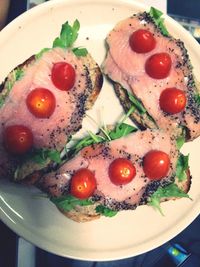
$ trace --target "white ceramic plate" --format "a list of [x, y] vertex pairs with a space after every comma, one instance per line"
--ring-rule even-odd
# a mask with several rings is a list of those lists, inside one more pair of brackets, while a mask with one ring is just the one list
[[[140, 207], [135, 211], [122, 212], [112, 218], [106, 218], [82, 224], [71, 221], [58, 212], [55, 206], [46, 199], [37, 199], [32, 196], [39, 191], [33, 188], [27, 188], [3, 181], [0, 182], [0, 218], [12, 229], [21, 236], [36, 245], [50, 252], [60, 255], [79, 259], [94, 260], [112, 260], [137, 255], [152, 249], [162, 244], [176, 235], [192, 222], [199, 213], [200, 209], [200, 171], [198, 159], [200, 147], [200, 140], [198, 139], [184, 146], [183, 151], [190, 154], [190, 164], [193, 177], [190, 195], [194, 201], [184, 199], [168, 202], [161, 204], [166, 216], [162, 216], [151, 208], [146, 206]], [[1, 65], [0, 80], [4, 79], [10, 70], [43, 47], [50, 47], [54, 38], [59, 34], [61, 26], [66, 20], [72, 22], [77, 18], [81, 24], [81, 28], [77, 45], [86, 46], [99, 64], [103, 61], [105, 54], [104, 40], [107, 34], [118, 21], [127, 17], [136, 12], [150, 9], [132, 0], [68, 0], [59, 0], [57, 1], [50, 1], [31, 10], [19, 17], [4, 29], [0, 34], [0, 59]], [[105, 81], [103, 89], [90, 115], [99, 120], [99, 110], [103, 110], [105, 123], [112, 123], [116, 121], [122, 111], [110, 85]], [[170, 18], [166, 16], [166, 23], [170, 32], [184, 41], [189, 51], [194, 68], [194, 72], [199, 75], [200, 71], [200, 48], [196, 41], [178, 24]], [[89, 128], [92, 123], [85, 120], [84, 125]]]

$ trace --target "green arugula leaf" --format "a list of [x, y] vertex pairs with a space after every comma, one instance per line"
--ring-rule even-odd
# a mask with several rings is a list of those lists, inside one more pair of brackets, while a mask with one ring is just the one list
[[130, 125], [125, 123], [120, 123], [122, 124], [117, 124], [115, 128], [108, 133], [110, 137], [112, 140], [120, 138], [129, 134], [130, 133], [137, 131], [137, 128], [134, 127]]
[[186, 171], [188, 170], [189, 166], [189, 155], [185, 156], [182, 154], [181, 154], [177, 162], [176, 169], [176, 175], [178, 178], [178, 179], [180, 182], [185, 180], [187, 178], [187, 174]]
[[14, 69], [10, 74], [8, 79], [6, 80], [5, 85], [5, 89], [4, 93], [0, 96], [0, 107], [2, 107], [5, 101], [5, 100], [9, 94], [15, 83], [15, 82], [19, 80], [23, 77], [24, 73], [23, 69], [22, 69], [18, 67], [19, 68]]
[[134, 95], [127, 91], [129, 99], [133, 104], [139, 112], [141, 114], [143, 114], [147, 112], [143, 105]]
[[88, 52], [86, 48], [73, 48], [72, 50], [74, 54], [78, 57], [85, 56], [87, 56]]
[[40, 59], [44, 53], [50, 50], [50, 48], [43, 48], [40, 52], [35, 55], [35, 57], [36, 59]]
[[200, 94], [196, 94], [195, 96], [195, 100], [198, 105], [200, 106]]
[[170, 36], [170, 35], [165, 25], [164, 24], [164, 18], [162, 18], [163, 13], [159, 10], [153, 7], [152, 8], [151, 6], [150, 11], [149, 13], [152, 18], [157, 26], [159, 27], [161, 31], [164, 36]]
[[51, 197], [50, 200], [60, 209], [64, 211], [69, 211], [73, 209], [78, 205], [81, 206], [85, 206], [92, 205], [94, 202], [88, 199], [84, 199], [82, 200], [75, 197], [71, 195], [65, 195], [67, 196], [55, 197]]
[[24, 75], [24, 71], [20, 68], [16, 68], [13, 73], [14, 77], [15, 82], [16, 81], [21, 80], [21, 79]]
[[96, 208], [96, 212], [101, 214], [102, 215], [106, 216], [107, 217], [111, 217], [115, 216], [118, 212], [110, 209], [102, 205], [98, 205]]
[[150, 198], [148, 202], [148, 206], [149, 205], [153, 207], [158, 210], [163, 215], [164, 215], [161, 209], [160, 204], [161, 200], [165, 198], [174, 197], [181, 197], [190, 198], [188, 194], [181, 190], [176, 184], [172, 183], [164, 187], [159, 187], [156, 192], [154, 192], [152, 196]]
[[[64, 49], [73, 47], [73, 45], [78, 37], [78, 32], [80, 28], [80, 24], [78, 20], [75, 20], [72, 26], [70, 25], [69, 25], [68, 21], [62, 25], [60, 36], [55, 39], [53, 43], [53, 48], [58, 47], [64, 48]], [[88, 53], [87, 49], [85, 48], [73, 48], [72, 50], [75, 55], [79, 57], [82, 56], [86, 56]]]
[[36, 149], [31, 152], [29, 156], [29, 159], [31, 159], [35, 162], [42, 165], [46, 163], [46, 161], [50, 159], [51, 160], [59, 164], [60, 162], [61, 164], [60, 152], [59, 152], [56, 150], [40, 149]]
[[183, 145], [184, 145], [185, 141], [185, 136], [181, 136], [177, 138], [176, 141], [177, 148], [180, 150]]

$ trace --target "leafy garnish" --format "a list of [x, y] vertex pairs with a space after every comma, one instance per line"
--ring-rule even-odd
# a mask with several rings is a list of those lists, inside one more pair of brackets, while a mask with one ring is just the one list
[[176, 184], [173, 183], [164, 187], [159, 187], [156, 192], [153, 193], [148, 202], [148, 206], [149, 205], [153, 207], [159, 211], [162, 215], [164, 215], [161, 209], [160, 204], [161, 200], [166, 198], [175, 197], [181, 197], [190, 198], [188, 194], [181, 190]]
[[41, 58], [44, 53], [50, 50], [50, 48], [43, 48], [40, 52], [35, 55], [36, 60], [37, 59]]
[[106, 216], [107, 217], [112, 217], [116, 215], [117, 213], [117, 211], [112, 210], [102, 205], [98, 205], [96, 208], [96, 212], [101, 214], [102, 215]]
[[[64, 48], [64, 49], [68, 48], [72, 48], [75, 42], [78, 37], [78, 32], [80, 28], [80, 24], [78, 20], [75, 20], [72, 26], [70, 25], [69, 25], [68, 21], [62, 25], [62, 30], [61, 28], [60, 36], [55, 39], [53, 43], [53, 48], [58, 47]], [[72, 51], [77, 57], [85, 56], [89, 53], [88, 52], [86, 48], [82, 48], [76, 47], [78, 48], [73, 48]]]
[[167, 36], [171, 36], [170, 35], [165, 25], [164, 24], [164, 18], [162, 18], [163, 13], [159, 10], [153, 7], [151, 7], [150, 10], [149, 15], [150, 13], [150, 15], [154, 21], [154, 22], [160, 29], [163, 35]]
[[82, 56], [86, 56], [88, 53], [87, 49], [85, 48], [73, 48], [72, 50], [74, 54], [78, 57]]
[[141, 114], [143, 114], [147, 112], [143, 105], [134, 95], [127, 91], [129, 99], [135, 107], [139, 112]]
[[62, 30], [61, 28], [60, 36], [55, 39], [53, 43], [53, 47], [69, 48], [72, 47], [72, 46], [76, 40], [78, 36], [78, 32], [80, 28], [80, 24], [78, 20], [75, 20], [72, 26], [69, 25], [68, 21], [62, 25]]
[[179, 136], [176, 140], [176, 144], [178, 149], [180, 150], [183, 145], [184, 145], [185, 141], [185, 136]]
[[100, 128], [100, 133], [98, 134], [94, 134], [90, 131], [88, 131], [89, 136], [87, 136], [81, 139], [74, 141], [74, 144], [65, 151], [66, 155], [66, 158], [71, 158], [75, 155], [82, 149], [85, 147], [95, 144], [104, 142], [117, 139], [127, 135], [132, 132], [136, 131], [138, 129], [126, 123], [118, 123], [115, 128], [111, 130], [105, 130], [104, 128]]
[[120, 138], [125, 136], [129, 134], [130, 133], [137, 131], [137, 128], [134, 127], [130, 125], [125, 123], [120, 123], [122, 124], [117, 124], [115, 128], [108, 133], [110, 137], [112, 140]]
[[189, 155], [185, 156], [186, 155], [181, 154], [178, 159], [176, 167], [176, 175], [178, 178], [178, 179], [180, 182], [185, 180], [187, 177], [187, 171], [189, 167], [189, 162], [188, 164], [189, 159]]
[[51, 197], [50, 200], [60, 209], [64, 211], [69, 211], [73, 209], [78, 205], [81, 206], [85, 206], [92, 205], [94, 202], [88, 199], [84, 199], [82, 200], [75, 197], [71, 195], [65, 195], [67, 196], [55, 197]]
[[60, 152], [56, 150], [43, 149], [43, 148], [41, 149], [36, 149], [32, 151], [29, 155], [29, 159], [30, 159], [37, 163], [42, 165], [46, 163], [46, 161], [50, 159], [51, 160], [58, 164], [62, 162], [61, 161]]
[[195, 100], [198, 105], [200, 106], [200, 94], [196, 94], [195, 96]]
[[0, 99], [0, 107], [2, 107], [5, 101], [5, 100], [9, 94], [12, 88], [16, 81], [20, 80], [23, 76], [24, 75], [24, 71], [20, 68], [19, 67], [15, 69], [10, 73], [8, 78], [5, 83], [5, 89], [4, 89], [5, 91], [1, 94]]

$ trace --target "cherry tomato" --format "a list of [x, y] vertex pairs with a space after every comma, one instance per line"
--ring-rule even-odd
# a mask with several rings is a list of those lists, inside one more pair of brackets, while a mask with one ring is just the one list
[[152, 150], [145, 155], [143, 161], [143, 168], [145, 175], [149, 178], [153, 180], [159, 180], [166, 176], [169, 170], [170, 166], [170, 161], [169, 157], [165, 152], [157, 150]]
[[21, 125], [11, 125], [13, 126], [8, 126], [4, 131], [4, 144], [7, 151], [12, 154], [23, 154], [25, 153], [32, 147], [33, 143], [33, 135], [30, 129], [25, 126]]
[[52, 69], [51, 76], [52, 81], [55, 86], [59, 89], [64, 91], [68, 91], [69, 90], [74, 86], [76, 75], [75, 71], [72, 65], [65, 62], [59, 62], [54, 64]]
[[35, 117], [40, 118], [49, 118], [53, 113], [55, 109], [56, 103], [55, 97], [51, 91], [47, 89], [43, 88], [37, 88], [33, 90], [32, 90], [27, 97], [26, 102], [27, 106], [29, 110]]
[[122, 158], [117, 158], [110, 164], [108, 172], [111, 182], [115, 184], [116, 185], [123, 185], [128, 183], [132, 181], [136, 174], [136, 170], [135, 167], [130, 160]]
[[132, 50], [138, 53], [145, 53], [149, 52], [155, 48], [156, 44], [155, 38], [154, 37], [152, 33], [147, 30], [142, 29], [136, 30], [138, 31], [133, 32], [129, 39], [129, 43]]
[[72, 176], [71, 183], [70, 191], [72, 195], [80, 199], [85, 199], [91, 196], [94, 192], [96, 188], [96, 180], [93, 172], [86, 168], [81, 168], [83, 169], [80, 169]]
[[175, 114], [180, 112], [184, 110], [186, 105], [186, 98], [185, 94], [182, 90], [175, 88], [167, 88], [161, 93], [159, 101], [160, 103], [160, 108], [164, 111], [171, 114]]
[[145, 66], [146, 73], [151, 77], [155, 79], [163, 79], [167, 77], [169, 75], [172, 63], [170, 55], [167, 53], [156, 53], [147, 59]]

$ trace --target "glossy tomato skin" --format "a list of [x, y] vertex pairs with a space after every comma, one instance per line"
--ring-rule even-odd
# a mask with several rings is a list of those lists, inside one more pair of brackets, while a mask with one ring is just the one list
[[175, 114], [180, 112], [184, 110], [186, 105], [186, 97], [185, 93], [181, 90], [176, 88], [167, 88], [161, 93], [159, 101], [160, 105], [160, 107], [163, 111], [168, 113], [171, 114]]
[[162, 79], [167, 78], [170, 72], [172, 63], [170, 55], [167, 53], [156, 53], [148, 58], [145, 64], [145, 70], [146, 72], [151, 78], [156, 79]]
[[33, 144], [33, 135], [30, 129], [25, 126], [21, 125], [13, 125], [5, 128], [4, 133], [4, 144], [7, 151], [12, 154], [20, 155], [25, 153], [29, 150], [30, 150]]
[[80, 199], [86, 199], [93, 195], [97, 185], [96, 182], [95, 176], [93, 172], [86, 168], [82, 168], [75, 172], [71, 179], [70, 192], [72, 195]]
[[140, 29], [132, 33], [129, 39], [129, 43], [132, 50], [137, 53], [146, 53], [151, 51], [155, 48], [156, 44], [156, 41], [153, 35], [150, 31], [144, 29]]
[[168, 154], [165, 153], [165, 152], [157, 150], [152, 150], [146, 154], [143, 159], [143, 169], [146, 176], [150, 179], [155, 180], [159, 180], [166, 176], [168, 173], [170, 166], [170, 160]]
[[70, 90], [74, 86], [76, 75], [75, 70], [71, 64], [64, 62], [58, 62], [54, 64], [51, 73], [51, 79], [53, 83], [57, 88], [61, 90], [66, 91]]
[[26, 99], [26, 104], [29, 110], [35, 117], [40, 118], [49, 118], [53, 113], [55, 109], [56, 104], [56, 100], [54, 94], [49, 90], [45, 88], [36, 88], [29, 93]]
[[123, 158], [117, 158], [110, 164], [108, 172], [111, 182], [115, 184], [116, 185], [124, 185], [130, 183], [134, 178], [136, 174], [136, 169], [135, 167], [130, 160]]

